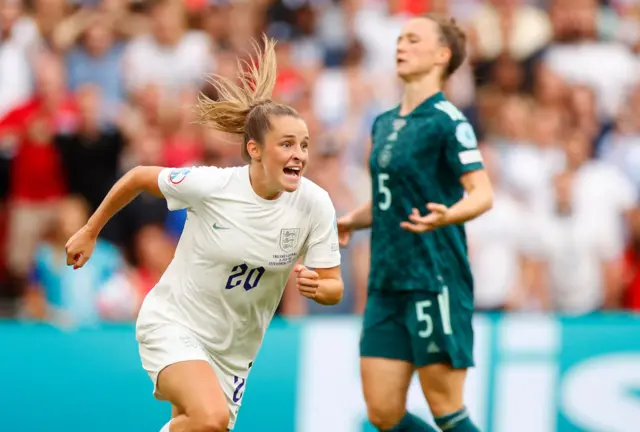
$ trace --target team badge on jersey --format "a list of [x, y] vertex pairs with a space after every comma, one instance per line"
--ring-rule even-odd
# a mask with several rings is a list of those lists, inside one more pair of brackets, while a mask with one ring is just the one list
[[280, 237], [280, 248], [285, 252], [292, 252], [297, 247], [299, 239], [299, 235], [300, 229], [298, 228], [291, 228], [289, 229], [282, 229]]
[[456, 130], [456, 137], [459, 143], [464, 147], [470, 149], [477, 147], [477, 140], [474, 131], [472, 127], [469, 123], [465, 122], [457, 125]]
[[389, 144], [386, 144], [380, 152], [379, 156], [378, 157], [378, 163], [381, 168], [384, 168], [388, 166], [391, 160], [392, 156], [391, 147], [393, 147]]
[[174, 184], [178, 184], [182, 182], [184, 180], [191, 170], [188, 168], [177, 168], [179, 169], [174, 169], [170, 172], [169, 177], [170, 182]]

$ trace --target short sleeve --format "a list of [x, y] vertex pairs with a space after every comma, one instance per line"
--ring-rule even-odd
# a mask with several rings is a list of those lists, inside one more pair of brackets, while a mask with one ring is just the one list
[[331, 268], [340, 265], [340, 260], [341, 256], [339, 250], [337, 224], [336, 213], [329, 195], [325, 192], [318, 200], [314, 214], [314, 220], [308, 242], [304, 263], [307, 266], [313, 268]]
[[166, 168], [161, 171], [158, 177], [158, 185], [167, 202], [168, 209], [172, 211], [188, 208], [197, 208], [205, 197], [209, 195], [212, 189], [220, 180], [221, 173], [219, 168], [211, 167], [192, 167], [190, 168]]
[[477, 139], [475, 133], [471, 124], [466, 121], [456, 122], [451, 121], [444, 127], [445, 141], [445, 150], [446, 160], [458, 178], [468, 172], [483, 169], [482, 157], [477, 145]]

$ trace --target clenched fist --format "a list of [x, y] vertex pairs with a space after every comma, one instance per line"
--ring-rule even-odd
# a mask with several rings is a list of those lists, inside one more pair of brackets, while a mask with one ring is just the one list
[[302, 265], [297, 265], [294, 269], [294, 273], [296, 274], [296, 286], [299, 291], [303, 296], [311, 299], [315, 299], [319, 285], [320, 279], [318, 273], [309, 269]]
[[69, 266], [73, 265], [75, 269], [81, 268], [90, 258], [96, 245], [97, 238], [89, 228], [86, 225], [69, 239], [65, 246], [66, 254], [67, 255], [66, 264]]

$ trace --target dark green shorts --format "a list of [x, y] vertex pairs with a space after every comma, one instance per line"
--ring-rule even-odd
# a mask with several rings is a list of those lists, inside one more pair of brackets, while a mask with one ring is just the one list
[[466, 368], [474, 366], [473, 357], [473, 348], [472, 309], [463, 307], [456, 297], [449, 295], [454, 288], [444, 288], [443, 293], [419, 292], [385, 292], [373, 291], [369, 293], [365, 310], [360, 346], [360, 357], [376, 357], [403, 360], [411, 363], [418, 368], [435, 363], [447, 363], [456, 368]]

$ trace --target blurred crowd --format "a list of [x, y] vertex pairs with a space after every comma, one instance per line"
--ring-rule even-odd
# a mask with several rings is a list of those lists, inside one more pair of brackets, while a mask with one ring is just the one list
[[[446, 94], [473, 122], [496, 193], [494, 209], [467, 225], [470, 259], [475, 275], [478, 310], [547, 311], [581, 314], [602, 310], [640, 310], [640, 3], [633, 0], [186, 0], [0, 0], [0, 315], [48, 320], [70, 325], [133, 319], [141, 301], [170, 261], [186, 215], [167, 211], [165, 201], [143, 194], [106, 226], [89, 264], [77, 273], [65, 265], [64, 242], [83, 224], [121, 174], [139, 164], [179, 167], [197, 165], [229, 166], [243, 164], [233, 138], [194, 125], [192, 108], [200, 91], [215, 99], [216, 94], [206, 75], [214, 73], [234, 79], [238, 71], [237, 59], [245, 56], [251, 40], [264, 32], [277, 39], [279, 71], [274, 98], [294, 106], [308, 122], [313, 143], [308, 177], [329, 191], [339, 215], [371, 196], [367, 170], [370, 126], [376, 115], [398, 103], [401, 88], [394, 74], [396, 38], [405, 18], [430, 11], [453, 14], [468, 33], [468, 60], [447, 85]], [[364, 306], [368, 268], [368, 232], [361, 232], [342, 256], [347, 291], [341, 305], [327, 309], [306, 301], [289, 287], [278, 312], [285, 315], [360, 313]]]

